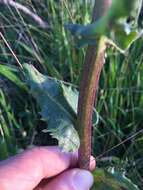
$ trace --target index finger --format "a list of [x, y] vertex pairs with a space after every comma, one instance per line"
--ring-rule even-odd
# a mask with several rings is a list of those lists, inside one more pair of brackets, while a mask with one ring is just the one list
[[[0, 189], [10, 190], [30, 190], [32, 189], [39, 184], [40, 181], [44, 178], [52, 177], [62, 172], [68, 168], [70, 167], [74, 167], [77, 163], [77, 154], [70, 153], [66, 153], [62, 152], [60, 148], [56, 147], [37, 147], [30, 150], [28, 150], [20, 154], [0, 163]], [[20, 186], [20, 188], [18, 184], [22, 184]]]

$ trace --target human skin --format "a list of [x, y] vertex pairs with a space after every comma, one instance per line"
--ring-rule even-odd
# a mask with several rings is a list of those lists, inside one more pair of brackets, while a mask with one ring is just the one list
[[[57, 147], [50, 146], [52, 147], [35, 147], [8, 159], [0, 162], [0, 190], [89, 190], [92, 185], [93, 181], [92, 175], [89, 171], [83, 170], [77, 168], [77, 153], [64, 153]], [[95, 160], [91, 159], [91, 169], [95, 168]]]

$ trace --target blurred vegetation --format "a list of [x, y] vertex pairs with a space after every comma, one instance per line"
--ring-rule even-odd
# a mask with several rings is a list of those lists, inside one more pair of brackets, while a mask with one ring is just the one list
[[[109, 47], [107, 51], [106, 62], [102, 74], [98, 94], [97, 109], [100, 119], [98, 125], [95, 124], [93, 130], [93, 153], [97, 158], [97, 165], [106, 167], [113, 166], [121, 170], [126, 171], [128, 176], [142, 189], [143, 187], [143, 116], [143, 62], [143, 39], [140, 39], [132, 46], [126, 56], [120, 54], [116, 51]], [[35, 1], [31, 0], [21, 1], [20, 2], [37, 14], [50, 25], [50, 28], [44, 29], [37, 25], [33, 20], [17, 10], [10, 7], [0, 5], [0, 29], [5, 39], [19, 60], [21, 64], [26, 63], [32, 64], [43, 73], [73, 85], [78, 89], [80, 79], [80, 75], [86, 49], [76, 49], [73, 37], [64, 29], [64, 24], [72, 22], [83, 23], [89, 23], [91, 19], [92, 0], [73, 0], [69, 1], [65, 0], [51, 0]], [[12, 54], [2, 38], [0, 38], [0, 158], [1, 160], [19, 152], [29, 146], [38, 145], [56, 144], [56, 141], [51, 139], [49, 135], [42, 132], [45, 127], [45, 123], [40, 120], [39, 109], [24, 83], [23, 79], [23, 75]], [[142, 23], [142, 17], [140, 17], [140, 23]]]

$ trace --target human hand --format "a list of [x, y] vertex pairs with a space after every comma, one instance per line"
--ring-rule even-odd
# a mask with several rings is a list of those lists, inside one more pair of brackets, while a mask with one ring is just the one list
[[[4, 161], [0, 162], [0, 190], [89, 190], [93, 182], [93, 178], [90, 172], [88, 171], [75, 168], [77, 163], [77, 154], [69, 153], [64, 153], [57, 147], [36, 147], [26, 151], [22, 153]], [[94, 160], [91, 164], [92, 170], [95, 166]]]

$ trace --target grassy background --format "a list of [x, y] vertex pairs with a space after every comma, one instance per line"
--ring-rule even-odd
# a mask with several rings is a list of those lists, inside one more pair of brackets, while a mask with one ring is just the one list
[[[143, 189], [143, 130], [142, 126], [143, 120], [143, 64], [143, 44], [143, 39], [139, 39], [131, 48], [127, 56], [121, 55], [113, 49], [109, 48], [107, 51], [107, 58], [101, 78], [98, 93], [97, 109], [100, 119], [98, 125], [94, 125], [93, 132], [93, 152], [97, 157], [97, 162], [98, 166], [114, 166], [120, 170], [127, 171], [127, 175]], [[40, 16], [50, 25], [50, 29], [43, 29], [36, 24], [33, 20], [17, 10], [4, 6], [0, 6], [0, 30], [21, 63], [29, 63], [34, 65], [42, 72], [58, 79], [70, 83], [78, 88], [82, 66], [86, 49], [76, 49], [73, 37], [64, 29], [64, 24], [69, 22], [88, 23], [91, 21], [92, 0], [73, 0], [69, 1], [65, 0], [59, 1], [52, 0], [34, 1], [30, 0], [22, 1], [20, 2]], [[39, 145], [44, 145], [57, 143], [49, 137], [50, 136], [41, 132], [45, 127], [45, 123], [41, 121], [38, 113], [39, 109], [36, 105], [34, 100], [23, 83], [22, 74], [19, 69], [13, 56], [1, 37], [0, 39], [0, 160], [4, 159], [34, 144]]]

